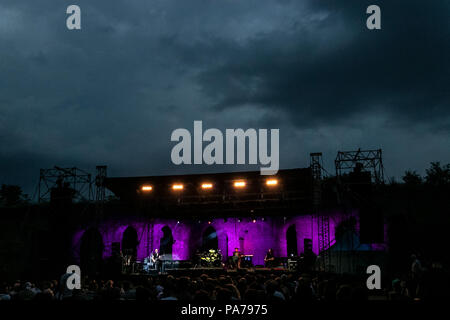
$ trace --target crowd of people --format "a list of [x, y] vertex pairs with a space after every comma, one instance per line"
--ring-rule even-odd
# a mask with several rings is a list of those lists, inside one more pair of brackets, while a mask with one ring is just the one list
[[312, 277], [308, 274], [303, 274], [297, 277], [293, 274], [269, 275], [247, 273], [240, 275], [231, 275], [211, 276], [204, 273], [198, 277], [163, 275], [135, 279], [131, 281], [93, 280], [85, 279], [80, 290], [68, 290], [66, 286], [55, 280], [36, 283], [16, 281], [10, 285], [4, 284], [0, 289], [0, 300], [136, 300], [141, 301], [174, 300], [204, 302], [209, 301], [275, 301], [298, 300], [310, 301], [314, 299], [343, 300], [362, 299], [367, 296], [365, 288], [354, 281], [333, 276], [325, 278]]
[[429, 270], [424, 270], [416, 260], [409, 275], [395, 277], [384, 289], [376, 291], [368, 291], [365, 281], [366, 277], [325, 273], [305, 273], [301, 274], [289, 273], [276, 274], [246, 273], [239, 273], [214, 276], [206, 274], [195, 276], [184, 276], [162, 275], [151, 277], [139, 277], [132, 280], [122, 280], [118, 281], [108, 280], [83, 279], [81, 289], [68, 290], [63, 280], [59, 281], [55, 280], [37, 283], [18, 281], [11, 283], [3, 283], [0, 289], [0, 300], [93, 300], [97, 301], [126, 300], [148, 301], [173, 300], [200, 302], [216, 301], [221, 302], [236, 302], [240, 301], [255, 302], [300, 301], [304, 302], [315, 301], [362, 301], [371, 299], [396, 300], [422, 300], [446, 297], [449, 287], [449, 276], [438, 264]]

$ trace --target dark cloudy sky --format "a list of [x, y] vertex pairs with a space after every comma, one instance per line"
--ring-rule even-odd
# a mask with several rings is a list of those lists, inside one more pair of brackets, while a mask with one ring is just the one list
[[[387, 176], [400, 176], [405, 169], [415, 169], [423, 174], [430, 161], [450, 162], [450, 99], [449, 92], [450, 50], [450, 2], [444, 0], [420, 1], [230, 0], [76, 0], [70, 1], [42, 0], [36, 1], [0, 0], [0, 183], [19, 183], [29, 192], [38, 181], [39, 169], [54, 166], [76, 166], [94, 172], [96, 164], [108, 164], [110, 175], [148, 175], [230, 170], [226, 167], [176, 166], [170, 162], [171, 132], [178, 127], [192, 129], [194, 120], [202, 120], [205, 128], [280, 128], [280, 162], [282, 168], [308, 166], [310, 152], [323, 151], [326, 168], [332, 172], [336, 151], [363, 148], [383, 148]], [[382, 30], [370, 31], [365, 27], [366, 7], [377, 3], [382, 9]], [[71, 4], [80, 5], [82, 12], [82, 31], [69, 31], [66, 27], [66, 7]]]

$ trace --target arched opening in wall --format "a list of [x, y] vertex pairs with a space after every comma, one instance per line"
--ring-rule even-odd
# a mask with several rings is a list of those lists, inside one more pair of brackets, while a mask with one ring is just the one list
[[90, 228], [85, 231], [81, 239], [80, 252], [80, 267], [84, 274], [89, 275], [97, 275], [100, 273], [102, 266], [102, 258], [104, 247], [103, 241], [100, 232], [95, 228]]
[[122, 238], [122, 251], [124, 255], [131, 256], [135, 258], [137, 257], [138, 236], [137, 232], [135, 228], [131, 226], [129, 226], [124, 232]]
[[174, 241], [171, 228], [166, 225], [162, 228], [163, 236], [160, 240], [160, 254], [165, 256], [161, 257], [167, 260], [171, 260], [172, 258], [172, 248], [175, 241]]
[[294, 255], [292, 256], [296, 256], [298, 255], [297, 238], [297, 234], [295, 224], [293, 224], [287, 229], [286, 233], [287, 249], [287, 253], [288, 257]]
[[203, 232], [202, 241], [202, 250], [206, 250], [213, 249], [217, 250], [218, 248], [218, 239], [216, 230], [211, 226], [210, 226]]

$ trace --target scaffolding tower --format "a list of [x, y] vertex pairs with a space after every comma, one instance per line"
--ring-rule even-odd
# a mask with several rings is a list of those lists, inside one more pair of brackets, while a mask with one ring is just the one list
[[384, 183], [384, 172], [382, 160], [382, 149], [372, 150], [363, 150], [359, 149], [356, 151], [339, 151], [335, 160], [336, 175], [338, 178], [359, 166], [362, 169], [366, 169], [370, 171], [373, 179], [376, 184], [380, 184]]
[[96, 187], [95, 196], [95, 207], [96, 215], [97, 219], [101, 219], [103, 215], [104, 208], [104, 204], [106, 199], [106, 194], [105, 179], [107, 175], [107, 166], [105, 165], [98, 165], [100, 166], [96, 166], [96, 176], [95, 183]]
[[92, 183], [91, 174], [75, 167], [69, 168], [63, 168], [56, 166], [54, 168], [48, 169], [40, 169], [40, 176], [38, 188], [38, 203], [49, 202], [52, 200], [52, 193], [56, 190], [63, 188], [70, 190], [70, 196], [72, 201], [77, 202], [88, 202], [92, 201]]
[[[335, 160], [336, 175], [338, 183], [338, 198], [345, 202], [345, 208], [376, 208], [372, 187], [376, 187], [373, 190], [377, 190], [380, 185], [384, 184], [384, 172], [381, 149], [371, 150], [363, 150], [359, 149], [355, 151], [339, 151]], [[349, 225], [348, 228], [352, 252], [354, 249], [353, 235], [356, 231], [354, 225]], [[350, 254], [350, 264], [354, 269], [354, 255]], [[358, 232], [359, 239], [361, 242], [361, 224]], [[367, 178], [358, 179], [358, 175], [363, 178], [365, 173]], [[360, 213], [359, 219], [361, 219], [361, 210]], [[350, 213], [346, 209], [344, 212]]]
[[322, 153], [310, 153], [310, 167], [312, 172], [313, 184], [313, 197], [314, 215], [317, 221], [318, 231], [318, 240], [319, 254], [321, 258], [320, 263], [321, 263], [320, 268], [325, 271], [329, 270], [331, 263], [331, 258], [329, 253], [329, 249], [331, 245], [329, 216], [321, 211], [321, 188], [323, 165]]

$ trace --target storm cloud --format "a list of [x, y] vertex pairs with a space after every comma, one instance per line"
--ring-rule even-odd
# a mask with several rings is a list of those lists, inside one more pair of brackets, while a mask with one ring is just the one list
[[[37, 181], [40, 167], [77, 166], [92, 172], [96, 164], [108, 164], [110, 175], [149, 175], [245, 169], [238, 167], [174, 166], [170, 160], [170, 133], [177, 128], [192, 128], [193, 120], [203, 120], [204, 127], [229, 128], [280, 128], [280, 168], [308, 166], [310, 152], [323, 151], [326, 168], [331, 172], [336, 151], [363, 148], [383, 148], [387, 176], [400, 176], [406, 169], [416, 169], [422, 174], [431, 161], [450, 162], [450, 98], [448, 89], [450, 70], [450, 6], [447, 1], [415, 1], [225, 0], [75, 1], [21, 1], [3, 0], [0, 4], [0, 183], [20, 184], [30, 193]], [[70, 31], [65, 27], [66, 9], [71, 4], [80, 5], [82, 14], [82, 30]], [[366, 29], [366, 7], [374, 3], [381, 7], [382, 29], [373, 31]]]

